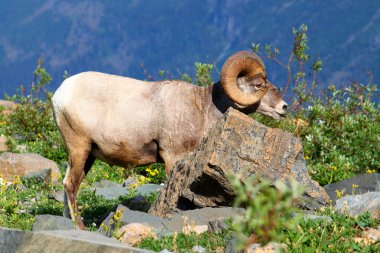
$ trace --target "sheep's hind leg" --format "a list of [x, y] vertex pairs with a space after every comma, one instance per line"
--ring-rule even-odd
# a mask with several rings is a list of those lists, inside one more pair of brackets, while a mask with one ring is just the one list
[[[77, 228], [84, 229], [85, 227], [80, 215], [77, 203], [77, 196], [80, 184], [87, 173], [91, 167], [92, 163], [94, 162], [94, 158], [89, 154], [90, 149], [90, 145], [84, 149], [82, 144], [80, 150], [71, 149], [68, 146], [69, 152], [69, 163], [63, 183], [65, 188], [68, 206], [71, 217], [75, 224]], [[68, 212], [67, 208], [63, 211], [67, 214]]]
[[[84, 170], [81, 177], [80, 181], [81, 183], [91, 168], [95, 160], [95, 157], [94, 157], [90, 154], [87, 159], [85, 165]], [[64, 207], [63, 216], [67, 218], [71, 218], [70, 211], [70, 209], [68, 203], [67, 191], [65, 189], [64, 194]]]

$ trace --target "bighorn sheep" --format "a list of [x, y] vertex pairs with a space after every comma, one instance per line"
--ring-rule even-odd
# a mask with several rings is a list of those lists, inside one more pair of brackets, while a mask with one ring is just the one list
[[276, 87], [268, 81], [264, 64], [258, 56], [250, 52], [242, 51], [231, 56], [223, 65], [220, 82], [207, 87], [199, 87], [179, 80], [154, 82], [142, 81], [124, 77], [94, 72], [86, 72], [75, 75], [66, 79], [52, 97], [55, 119], [67, 147], [69, 158], [67, 171], [63, 183], [66, 190], [71, 217], [79, 228], [84, 228], [78, 209], [76, 198], [80, 184], [90, 169], [96, 157], [110, 164], [123, 166], [130, 165], [143, 165], [158, 162], [165, 162], [166, 173], [170, 172], [175, 163], [187, 153], [195, 149], [207, 132], [229, 107], [233, 107], [245, 113], [258, 112], [278, 119], [284, 116], [288, 105], [282, 100]]

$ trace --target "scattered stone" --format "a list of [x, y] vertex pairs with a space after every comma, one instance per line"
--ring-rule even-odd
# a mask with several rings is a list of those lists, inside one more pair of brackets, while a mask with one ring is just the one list
[[7, 181], [13, 181], [15, 176], [24, 176], [30, 173], [39, 172], [43, 171], [47, 169], [49, 170], [48, 174], [50, 174], [49, 178], [51, 178], [52, 182], [57, 182], [61, 180], [61, 175], [57, 165], [54, 161], [47, 159], [43, 157], [38, 154], [31, 153], [21, 154], [17, 154], [5, 152], [0, 155], [0, 173], [4, 176]]
[[380, 230], [372, 228], [371, 228], [363, 233], [365, 234], [364, 235], [368, 238], [375, 242], [379, 240], [380, 238]]
[[337, 196], [337, 191], [341, 192], [343, 195], [360, 195], [369, 192], [380, 191], [380, 173], [370, 173], [357, 175], [351, 178], [338, 182], [326, 185], [324, 188], [329, 196], [333, 203], [335, 203]]
[[157, 192], [163, 187], [160, 185], [150, 184], [147, 184], [136, 187], [133, 191], [130, 187], [121, 187], [119, 186], [115, 187], [111, 187], [95, 188], [95, 195], [97, 196], [101, 196], [108, 200], [112, 200], [117, 199], [122, 196], [127, 196], [133, 193], [133, 195], [148, 195], [155, 192]]
[[156, 240], [157, 237], [152, 228], [148, 226], [138, 223], [133, 223], [125, 225], [118, 230], [115, 237], [119, 238], [119, 241], [127, 245], [134, 246], [136, 245], [144, 239], [150, 237], [155, 238]]
[[246, 247], [243, 251], [245, 253], [274, 253], [283, 252], [286, 250], [287, 246], [288, 245], [276, 243], [274, 243], [271, 242], [264, 246], [262, 246], [257, 243], [252, 244]]
[[200, 225], [208, 225], [211, 220], [221, 219], [225, 219], [233, 217], [240, 216], [244, 214], [244, 209], [240, 208], [224, 207], [218, 208], [214, 208], [209, 207], [205, 208], [183, 211], [177, 213], [170, 218], [167, 227], [172, 231], [181, 232], [184, 226], [189, 225], [199, 226]]
[[208, 225], [184, 225], [183, 228], [182, 232], [185, 234], [187, 234], [194, 233], [198, 235], [208, 231]]
[[255, 121], [248, 116], [230, 108], [225, 114], [214, 126], [200, 144], [197, 150], [193, 153], [189, 154], [177, 163], [169, 177], [167, 183], [161, 192], [156, 203], [152, 207], [149, 212], [160, 217], [168, 217], [178, 210], [186, 210], [205, 207], [231, 206], [235, 197], [235, 193], [227, 176], [231, 174], [241, 177], [242, 182], [251, 174], [273, 181], [277, 179], [285, 180], [291, 176], [295, 178], [297, 182], [305, 186], [305, 193], [299, 205], [304, 208], [314, 210], [328, 203], [329, 198], [324, 189], [308, 175], [301, 142], [291, 134], [278, 129], [269, 128]]
[[7, 140], [6, 136], [2, 135], [0, 135], [0, 152], [7, 152], [8, 150], [8, 148], [7, 143], [6, 145]]
[[107, 180], [102, 180], [97, 182], [96, 182], [91, 185], [91, 187], [96, 188], [109, 188], [118, 187], [122, 187], [122, 185], [118, 183]]
[[163, 187], [162, 185], [154, 184], [146, 184], [138, 186], [135, 189], [136, 194], [142, 195], [144, 196], [148, 195], [152, 193], [158, 193]]
[[238, 253], [237, 248], [237, 242], [236, 238], [232, 238], [227, 244], [227, 245], [225, 249], [224, 253]]
[[30, 253], [38, 252], [41, 253], [63, 253], [68, 252], [72, 253], [89, 252], [116, 253], [146, 253], [152, 251], [142, 250], [125, 245], [113, 238], [107, 238], [95, 232], [84, 231], [80, 230], [61, 230], [39, 231], [35, 232], [25, 231], [3, 228], [0, 227], [0, 253], [11, 253], [15, 252]]
[[17, 104], [12, 101], [2, 100], [0, 100], [0, 114], [7, 115], [11, 114], [14, 110], [16, 108]]
[[220, 218], [218, 219], [217, 219], [209, 221], [208, 227], [208, 231], [212, 232], [213, 233], [220, 233], [228, 229], [228, 225], [227, 220], [229, 219], [224, 218]]
[[192, 248], [192, 252], [203, 253], [207, 252], [206, 251], [206, 249], [201, 246], [195, 246]]
[[[140, 223], [148, 226], [154, 228], [154, 232], [158, 233], [161, 232], [168, 232], [167, 227], [164, 225], [167, 221], [164, 219], [154, 216], [148, 214], [143, 212], [130, 210], [130, 209], [122, 205], [119, 205], [116, 210], [121, 214], [119, 220], [120, 226], [122, 226], [133, 223]], [[108, 216], [102, 223], [98, 231], [102, 234], [107, 236], [111, 236], [115, 228], [114, 223], [115, 223], [114, 218], [115, 212], [111, 212]]]
[[130, 189], [123, 187], [105, 187], [103, 188], [96, 188], [94, 189], [96, 197], [97, 196], [101, 196], [108, 200], [115, 200], [119, 199], [120, 196], [125, 196], [129, 195], [130, 191]]
[[71, 219], [60, 216], [46, 214], [44, 215], [39, 215], [35, 216], [35, 223], [33, 224], [32, 231], [53, 230], [74, 230], [75, 226], [72, 220]]
[[49, 182], [53, 181], [51, 179], [51, 169], [44, 169], [40, 171], [28, 173], [20, 178], [28, 180], [38, 183]]
[[62, 191], [56, 191], [49, 194], [49, 198], [54, 199], [59, 202], [64, 203], [64, 190], [60, 190]]
[[159, 252], [160, 253], [171, 253], [173, 252], [166, 249], [164, 249]]
[[133, 177], [128, 177], [122, 184], [123, 187], [130, 188], [133, 186], [131, 185], [137, 185], [137, 182], [135, 178]]
[[375, 228], [371, 228], [368, 230], [363, 232], [363, 233], [362, 237], [358, 237], [354, 238], [354, 241], [358, 243], [366, 245], [370, 245], [377, 242], [380, 238], [380, 230], [374, 229]]
[[[118, 205], [117, 210], [121, 215], [118, 221], [120, 226], [133, 223], [140, 223], [152, 227], [155, 233], [159, 236], [169, 235], [175, 232], [183, 232], [184, 227], [191, 226], [196, 227], [201, 226], [203, 232], [207, 230], [206, 228], [211, 220], [224, 219], [230, 218], [230, 217], [242, 215], [244, 209], [238, 209], [229, 207], [225, 208], [207, 208], [185, 211], [173, 215], [170, 219], [166, 219], [151, 215], [143, 212], [131, 210], [123, 205]], [[103, 222], [98, 231], [102, 234], [110, 237], [115, 229], [115, 222], [114, 218], [115, 212], [111, 212]]]
[[19, 153], [26, 153], [28, 152], [27, 145], [21, 144], [23, 145], [17, 145], [15, 148], [16, 152]]
[[151, 206], [151, 204], [147, 198], [141, 195], [139, 195], [128, 199], [121, 204], [127, 207], [131, 210], [141, 211], [147, 213]]
[[16, 190], [18, 192], [22, 192], [26, 190], [28, 188], [23, 184], [21, 183], [15, 184], [12, 183], [8, 185], [7, 190]]
[[322, 224], [328, 225], [332, 223], [333, 221], [331, 217], [324, 215], [305, 214], [303, 214], [302, 217], [306, 220], [316, 220], [321, 221], [324, 223]]
[[380, 219], [380, 192], [369, 192], [362, 195], [351, 195], [345, 196], [339, 199], [338, 198], [334, 207], [334, 210], [340, 213], [354, 217], [368, 211], [374, 219]]

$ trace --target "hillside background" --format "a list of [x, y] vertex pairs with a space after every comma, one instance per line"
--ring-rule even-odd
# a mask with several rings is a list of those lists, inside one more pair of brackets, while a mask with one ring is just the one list
[[[62, 81], [65, 69], [72, 75], [82, 71], [93, 70], [139, 78], [147, 78], [139, 64], [144, 64], [149, 73], [157, 76], [158, 70], [167, 70], [176, 77], [185, 72], [194, 73], [194, 62], [214, 63], [219, 70], [227, 57], [235, 51], [249, 49], [252, 42], [264, 44], [271, 43], [280, 49], [279, 59], [286, 60], [292, 48], [292, 27], [298, 28], [302, 23], [308, 25], [312, 60], [319, 58], [323, 61], [323, 69], [319, 76], [320, 85], [325, 87], [331, 83], [339, 86], [348, 81], [353, 80], [365, 83], [369, 82], [368, 71], [373, 72], [373, 82], [379, 84], [380, 77], [380, 0], [359, 1], [355, 0], [284, 1], [278, 0], [255, 1], [243, 0], [167, 0], [163, 1], [155, 0], [134, 1], [116, 0], [109, 1], [91, 0], [16, 0], [10, 1], [0, 0], [0, 97], [13, 94], [20, 84], [28, 85], [33, 80], [33, 71], [40, 56], [46, 60], [44, 65], [54, 79], [49, 89], [55, 90]], [[270, 78], [277, 86], [283, 86], [286, 81], [286, 71], [280, 68], [272, 61], [266, 61]]]

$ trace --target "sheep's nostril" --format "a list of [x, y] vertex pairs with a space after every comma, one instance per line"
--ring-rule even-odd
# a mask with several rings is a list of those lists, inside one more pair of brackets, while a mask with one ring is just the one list
[[287, 103], [286, 105], [285, 103], [282, 108], [285, 112], [286, 111], [288, 107]]

